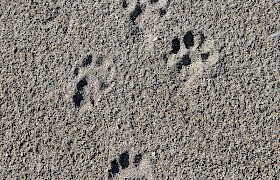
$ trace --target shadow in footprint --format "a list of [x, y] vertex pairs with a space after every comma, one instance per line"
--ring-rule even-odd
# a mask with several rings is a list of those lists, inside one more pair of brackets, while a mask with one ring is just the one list
[[79, 68], [77, 66], [74, 70], [74, 74], [76, 77], [79, 73]]
[[158, 0], [150, 0], [150, 3], [153, 4], [158, 2]]
[[111, 168], [108, 172], [108, 178], [112, 178], [114, 176], [118, 173], [119, 173], [119, 166], [117, 160], [113, 160], [111, 163]]
[[92, 63], [92, 55], [88, 55], [83, 59], [82, 66], [82, 67], [86, 67]]
[[177, 69], [180, 71], [181, 70], [183, 66], [189, 66], [191, 64], [191, 60], [189, 56], [190, 55], [184, 55], [181, 60], [181, 61], [177, 63]]
[[127, 0], [123, 0], [122, 2], [122, 6], [123, 8], [127, 8], [128, 6], [127, 2], [125, 1]]
[[161, 17], [162, 17], [167, 13], [166, 9], [160, 8], [159, 12], [160, 16]]
[[173, 54], [177, 54], [179, 52], [180, 48], [180, 41], [177, 37], [173, 39], [171, 43], [172, 43], [172, 51], [171, 51]]
[[81, 79], [78, 83], [77, 82], [75, 93], [73, 96], [73, 101], [76, 108], [81, 106], [81, 102], [84, 100], [83, 93], [84, 87], [88, 85], [86, 78]]
[[210, 55], [210, 53], [209, 52], [201, 54], [201, 56], [202, 62], [206, 62], [208, 59]]
[[142, 9], [139, 3], [139, 1], [135, 6], [134, 10], [130, 13], [130, 18], [131, 20], [135, 25], [135, 21], [140, 14], [142, 13]]
[[186, 48], [188, 49], [193, 46], [194, 46], [194, 36], [192, 32], [193, 31], [188, 31], [185, 35], [183, 39], [184, 43]]
[[123, 153], [119, 156], [119, 162], [122, 168], [123, 169], [127, 168], [129, 165], [129, 155], [127, 151]]
[[77, 85], [76, 87], [77, 91], [81, 92], [79, 91], [83, 91], [84, 87], [88, 85], [86, 78], [82, 78], [77, 84]]
[[83, 101], [84, 99], [82, 93], [78, 92], [76, 92], [73, 97], [73, 100], [76, 108], [79, 107], [80, 107], [82, 99]]
[[201, 32], [200, 33], [200, 38], [199, 47], [201, 47], [204, 43], [206, 39], [205, 35]]
[[140, 163], [142, 159], [142, 155], [140, 154], [136, 154], [138, 155], [135, 155], [133, 163], [136, 165], [134, 166], [138, 166]]

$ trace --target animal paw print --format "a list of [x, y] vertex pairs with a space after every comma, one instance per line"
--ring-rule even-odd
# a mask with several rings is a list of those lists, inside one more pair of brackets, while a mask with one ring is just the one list
[[[73, 97], [73, 101], [76, 108], [80, 107], [81, 105], [81, 103], [84, 99], [84, 88], [88, 85], [88, 81], [86, 76], [80, 79], [76, 85], [75, 91]], [[81, 67], [85, 67], [89, 66], [92, 62], [92, 55], [87, 55], [83, 60]], [[76, 76], [79, 75], [79, 67], [76, 67], [74, 71], [74, 75]]]
[[147, 158], [143, 158], [141, 154], [137, 154], [131, 158], [127, 150], [121, 154], [120, 153], [119, 157], [111, 161], [110, 168], [108, 171], [108, 179], [151, 179], [152, 175], [152, 169], [150, 164]]
[[186, 85], [190, 83], [202, 75], [204, 70], [215, 64], [218, 60], [218, 53], [214, 47], [214, 41], [210, 37], [206, 36], [201, 32], [196, 34], [192, 31], [187, 31], [182, 38], [176, 37], [171, 41], [171, 49], [169, 57], [167, 61], [167, 66], [175, 68], [179, 75], [180, 80], [186, 83]]
[[[170, 4], [170, 0], [148, 0], [148, 2], [141, 2], [138, 0], [135, 3], [135, 1], [130, 4], [128, 4], [128, 1], [124, 0], [121, 1], [123, 9], [129, 8], [130, 10], [129, 17], [130, 21], [134, 24], [136, 24], [136, 20], [140, 17], [141, 14], [150, 8], [150, 10], [154, 11], [155, 10], [161, 18], [162, 17], [167, 13], [167, 10]], [[152, 5], [156, 7], [151, 9]]]
[[114, 79], [115, 67], [112, 62], [106, 61], [104, 61], [102, 57], [100, 57], [96, 58], [93, 62], [93, 57], [90, 53], [83, 58], [83, 59], [81, 63], [75, 68], [73, 72], [74, 76], [80, 76], [80, 77], [75, 87], [74, 93], [72, 97], [75, 108], [79, 108], [84, 105], [87, 104], [83, 101], [89, 102], [94, 106], [96, 101], [98, 101], [100, 96], [105, 94], [105, 93], [109, 92], [110, 88], [112, 88], [114, 84], [113, 79]]

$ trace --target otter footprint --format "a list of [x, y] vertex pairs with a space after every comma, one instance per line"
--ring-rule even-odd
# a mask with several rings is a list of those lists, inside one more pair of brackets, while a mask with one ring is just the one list
[[113, 159], [110, 164], [110, 166], [108, 172], [108, 179], [152, 179], [152, 170], [151, 165], [147, 157], [143, 157], [143, 155], [141, 154], [137, 154], [131, 157], [128, 151], [125, 151], [118, 156], [118, 158]]
[[167, 58], [167, 66], [175, 69], [178, 74], [178, 78], [187, 85], [192, 82], [196, 79], [200, 77], [206, 69], [215, 64], [218, 60], [218, 51], [215, 50], [214, 46], [214, 42], [209, 36], [205, 36], [203, 32], [195, 33], [190, 30], [181, 36], [174, 37], [171, 41], [171, 49], [169, 54]]
[[115, 67], [112, 61], [106, 61], [101, 57], [93, 58], [92, 54], [87, 54], [83, 59], [81, 63], [77, 65], [73, 72], [74, 76], [81, 76], [76, 84], [74, 92], [72, 98], [75, 108], [79, 108], [85, 104], [84, 100], [85, 101], [89, 102], [94, 106], [97, 101], [99, 100], [100, 96], [110, 92], [114, 84], [113, 80], [115, 76]]
[[[86, 76], [80, 79], [76, 85], [75, 91], [73, 97], [73, 101], [76, 108], [78, 108], [80, 107], [82, 102], [84, 99], [84, 88], [88, 85], [88, 81]], [[84, 58], [80, 67], [85, 67], [89, 66], [92, 62], [92, 55], [90, 54]], [[74, 74], [75, 76], [79, 75], [79, 67], [76, 67], [74, 70]]]
[[146, 10], [152, 11], [156, 11], [160, 17], [163, 17], [167, 12], [167, 10], [170, 5], [170, 0], [149, 0], [146, 2], [140, 2], [139, 0], [132, 2], [134, 1], [130, 1], [133, 3], [128, 3], [129, 1], [123, 0], [121, 0], [122, 8], [127, 9], [125, 8], [129, 8], [129, 20], [134, 24], [136, 24], [136, 20], [143, 14], [143, 16]]

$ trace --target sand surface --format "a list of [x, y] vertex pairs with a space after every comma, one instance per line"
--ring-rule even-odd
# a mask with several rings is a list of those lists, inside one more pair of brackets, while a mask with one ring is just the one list
[[275, 0], [246, 1], [242, 0], [203, 1], [187, 0], [14, 0], [0, 0], [0, 173], [0, 179], [266, 179], [280, 179], [280, 122], [279, 118], [280, 98], [279, 64], [280, 46], [279, 39], [280, 25], [279, 21], [280, 3]]

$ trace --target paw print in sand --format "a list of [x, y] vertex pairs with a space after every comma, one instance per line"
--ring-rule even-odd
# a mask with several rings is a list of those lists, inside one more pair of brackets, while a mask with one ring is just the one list
[[117, 158], [111, 161], [108, 172], [108, 179], [153, 179], [152, 170], [151, 164], [150, 163], [147, 157], [143, 157], [143, 155], [141, 154], [137, 154], [131, 157], [128, 151], [126, 151], [122, 153]]
[[100, 96], [104, 95], [110, 92], [114, 86], [114, 80], [116, 68], [115, 67], [113, 61], [105, 60], [101, 57], [94, 58], [91, 54], [87, 54], [83, 59], [81, 63], [76, 66], [73, 72], [74, 76], [78, 79], [76, 83], [72, 98], [75, 108], [79, 108], [85, 106], [86, 104], [94, 106], [99, 100]]
[[159, 24], [163, 23], [168, 16], [168, 10], [171, 4], [171, 0], [130, 0], [132, 1], [125, 0], [121, 0], [122, 6], [122, 7], [126, 12], [127, 17], [126, 22], [129, 25], [130, 29], [129, 35], [131, 35], [134, 39], [134, 37], [138, 37], [139, 38], [144, 37], [143, 41], [143, 45], [144, 45], [149, 48], [153, 47], [153, 42], [157, 40], [158, 38], [154, 35], [158, 25]]
[[137, 24], [138, 19], [142, 16], [147, 17], [151, 17], [151, 15], [156, 14], [162, 17], [167, 13], [167, 10], [170, 5], [170, 0], [135, 0], [131, 1], [123, 0], [121, 2], [123, 8], [129, 10], [129, 19], [133, 24]]
[[175, 68], [178, 74], [178, 77], [180, 81], [184, 82], [186, 86], [191, 85], [189, 84], [200, 77], [206, 69], [215, 64], [218, 60], [218, 51], [215, 50], [214, 43], [212, 39], [201, 32], [196, 34], [192, 31], [188, 31], [181, 37], [174, 37], [171, 42], [171, 50], [168, 57], [167, 62], [167, 66], [171, 68]]

